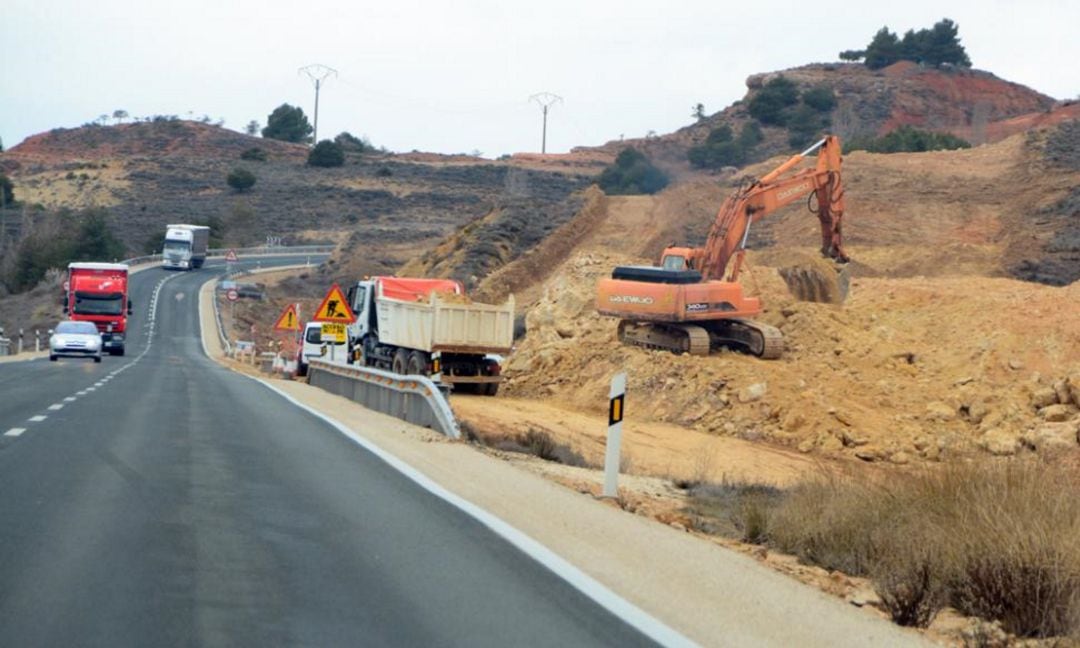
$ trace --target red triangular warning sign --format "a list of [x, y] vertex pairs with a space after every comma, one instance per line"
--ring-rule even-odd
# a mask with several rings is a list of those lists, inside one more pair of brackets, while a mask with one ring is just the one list
[[333, 322], [350, 324], [356, 320], [355, 316], [351, 310], [343, 293], [338, 285], [334, 284], [316, 311], [312, 320], [326, 322]]
[[294, 304], [289, 304], [278, 318], [273, 328], [276, 330], [291, 331], [300, 331], [301, 329], [295, 306]]
[[237, 255], [234, 249], [229, 249], [225, 257], [227, 262], [236, 262], [238, 259]]

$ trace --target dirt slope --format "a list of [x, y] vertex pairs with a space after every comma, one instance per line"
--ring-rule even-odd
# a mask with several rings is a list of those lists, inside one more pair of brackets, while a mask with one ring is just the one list
[[[592, 197], [571, 248], [542, 259], [560, 263], [530, 286], [524, 279], [532, 261], [526, 257], [491, 277], [514, 273], [518, 280], [507, 284], [534, 297], [526, 316], [527, 334], [508, 363], [505, 394], [601, 415], [611, 374], [626, 369], [630, 375], [628, 412], [643, 419], [688, 427], [701, 433], [771, 441], [803, 451], [901, 463], [980, 451], [1013, 452], [1045, 422], [1033, 404], [1033, 394], [1080, 370], [1080, 284], [1053, 288], [1005, 278], [1014, 254], [1033, 230], [1022, 223], [1034, 210], [1058, 201], [1076, 176], [1058, 169], [1050, 173], [1026, 137], [1015, 138], [967, 151], [893, 155], [854, 154], [846, 158], [850, 251], [855, 259], [852, 296], [844, 306], [802, 303], [792, 300], [774, 268], [815, 251], [817, 222], [802, 206], [790, 208], [756, 231], [757, 246], [768, 246], [751, 253], [747, 287], [768, 305], [763, 319], [784, 331], [788, 348], [783, 360], [770, 362], [728, 352], [708, 358], [669, 355], [621, 346], [615, 340], [615, 320], [595, 315], [594, 284], [617, 264], [652, 262], [660, 248], [683, 231], [698, 230], [697, 244], [712, 217], [705, 205], [716, 205], [728, 189], [701, 180], [680, 184], [655, 197]], [[750, 176], [771, 167], [771, 163], [746, 170]]]

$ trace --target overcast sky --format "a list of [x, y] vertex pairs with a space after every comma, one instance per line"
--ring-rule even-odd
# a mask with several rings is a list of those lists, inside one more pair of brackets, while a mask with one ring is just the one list
[[395, 151], [480, 152], [487, 156], [540, 149], [541, 111], [528, 97], [545, 90], [565, 99], [550, 110], [548, 125], [549, 153], [620, 138], [670, 132], [691, 122], [691, 106], [701, 101], [710, 115], [743, 96], [747, 75], [836, 59], [839, 50], [863, 48], [883, 24], [898, 33], [930, 26], [945, 16], [955, 21], [974, 66], [1060, 99], [1080, 95], [1080, 4], [1077, 0], [1005, 1], [793, 2], [496, 0], [346, 2], [253, 0], [5, 0], [0, 13], [0, 137], [8, 149], [28, 136], [57, 127], [75, 127], [120, 108], [135, 116], [166, 114], [224, 119], [226, 127], [238, 130], [253, 119], [264, 125], [271, 110], [285, 101], [313, 114], [314, 88], [297, 68], [317, 62], [336, 69], [339, 76], [326, 80], [320, 97], [319, 138], [347, 131]]

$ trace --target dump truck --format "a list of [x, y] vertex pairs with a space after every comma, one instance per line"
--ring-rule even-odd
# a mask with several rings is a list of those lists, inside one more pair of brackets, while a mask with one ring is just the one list
[[387, 277], [375, 277], [357, 282], [348, 289], [347, 298], [357, 320], [346, 328], [350, 363], [386, 369], [398, 374], [430, 376], [452, 386], [454, 390], [496, 395], [501, 379], [501, 358], [510, 351], [513, 342], [514, 302], [512, 295], [501, 305], [474, 303], [466, 297], [462, 284], [454, 280]]
[[197, 269], [204, 265], [207, 254], [210, 228], [206, 226], [182, 224], [171, 224], [167, 227], [162, 256], [162, 264], [164, 268], [187, 270]]
[[107, 263], [77, 262], [68, 264], [68, 278], [64, 285], [63, 311], [71, 320], [93, 322], [102, 336], [102, 349], [112, 355], [124, 356], [128, 317], [132, 314], [133, 305], [129, 297], [128, 286], [129, 267], [125, 264]]

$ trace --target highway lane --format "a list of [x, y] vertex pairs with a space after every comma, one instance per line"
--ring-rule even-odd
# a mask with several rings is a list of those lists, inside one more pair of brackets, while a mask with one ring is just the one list
[[[148, 305], [149, 292], [163, 276], [172, 276], [161, 288], [151, 346], [145, 320], [124, 361], [135, 363], [110, 377], [124, 363], [106, 361], [91, 370], [39, 361], [22, 364], [25, 382], [41, 382], [48, 401], [94, 377], [104, 383], [87, 397], [79, 397], [0, 449], [0, 635], [8, 645], [630, 645], [649, 644], [645, 637], [463, 513], [432, 496], [310, 414], [293, 407], [261, 385], [218, 366], [204, 356], [197, 334], [197, 289], [208, 273], [168, 275], [153, 269], [135, 276], [137, 300]], [[0, 425], [26, 412], [5, 404]], [[43, 370], [51, 365], [68, 371], [65, 378]]]
[[[29, 361], [0, 363], [0, 448], [14, 439], [4, 434], [11, 430], [28, 429], [41, 421], [31, 421], [31, 417], [48, 416], [54, 411], [47, 408], [56, 405], [66, 405], [64, 399], [83, 397], [96, 390], [95, 384], [117, 369], [131, 363], [133, 356], [144, 348], [149, 329], [149, 306], [156, 287], [162, 282], [185, 274], [153, 267], [132, 275], [130, 288], [134, 311], [129, 323], [127, 350], [123, 357], [105, 355], [101, 364], [82, 358], [61, 358], [54, 362], [43, 359]], [[236, 268], [250, 268], [292, 264], [304, 261], [308, 257], [278, 256], [243, 260], [237, 264]], [[210, 276], [202, 273], [219, 273], [224, 269], [223, 261], [211, 260], [205, 270], [190, 274]], [[92, 391], [81, 394], [77, 393], [88, 389]]]

